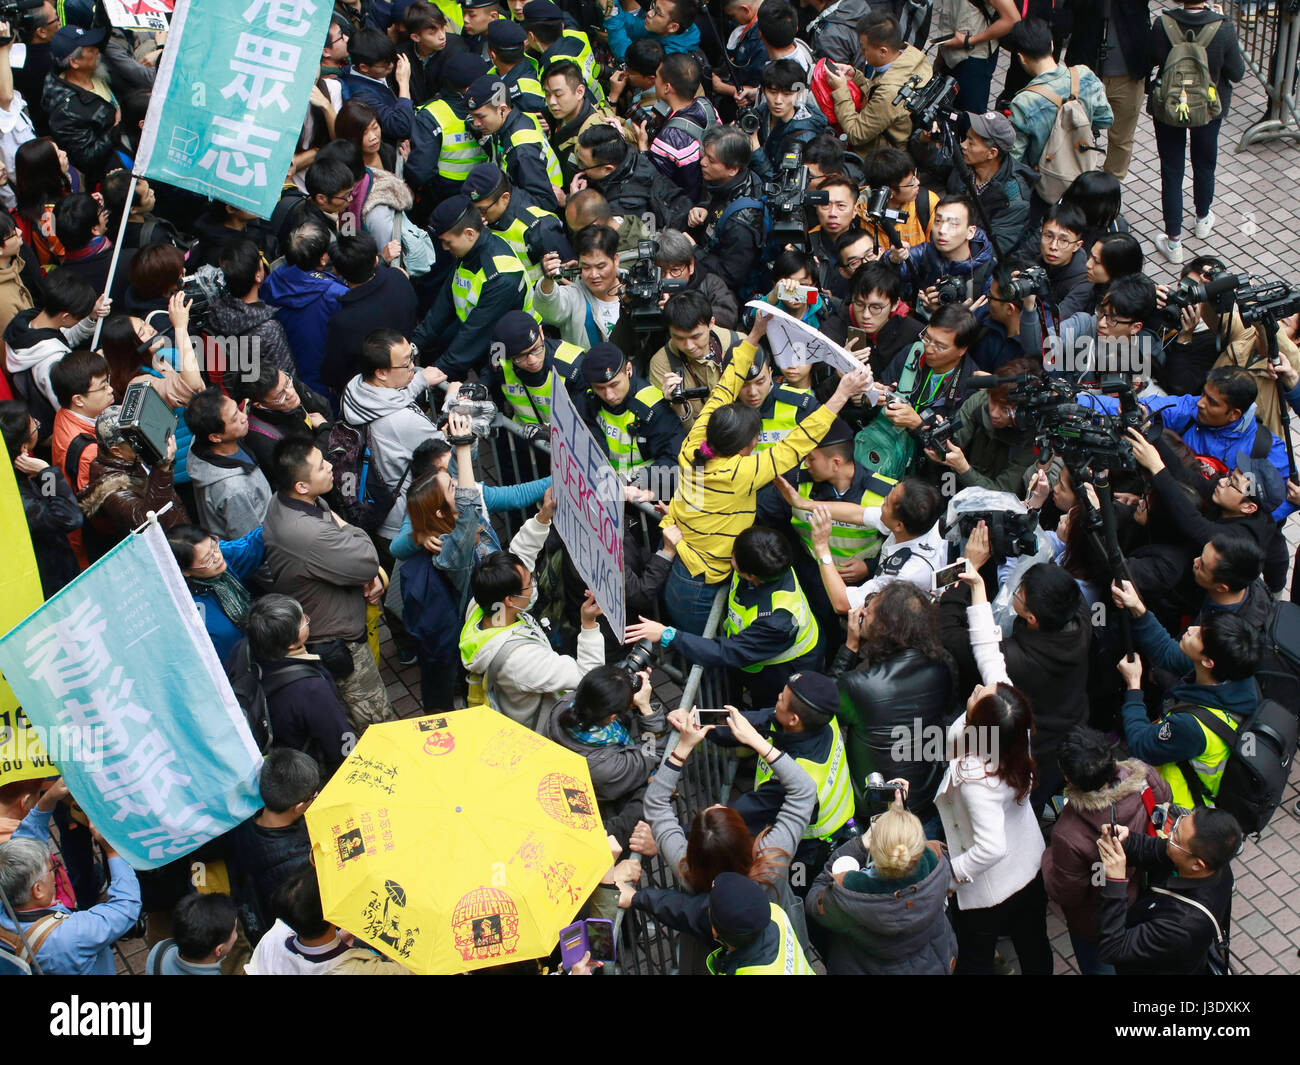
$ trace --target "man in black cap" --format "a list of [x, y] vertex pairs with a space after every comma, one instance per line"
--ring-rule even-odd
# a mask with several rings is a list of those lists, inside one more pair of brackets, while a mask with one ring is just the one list
[[531, 0], [524, 5], [522, 26], [526, 34], [526, 49], [539, 57], [539, 65], [544, 74], [551, 63], [561, 59], [570, 59], [578, 64], [584, 81], [595, 105], [599, 106], [605, 104], [605, 96], [599, 80], [600, 69], [596, 63], [590, 40], [582, 30], [566, 27], [561, 9], [551, 0]]
[[458, 262], [449, 288], [445, 289], [414, 333], [413, 342], [422, 354], [437, 354], [437, 366], [453, 381], [463, 381], [468, 370], [482, 371], [487, 363], [495, 323], [507, 312], [520, 309], [533, 314], [532, 290], [523, 266], [505, 241], [486, 229], [480, 213], [467, 196], [459, 195], [440, 203], [431, 216], [429, 229], [438, 235], [441, 246]]
[[508, 243], [526, 267], [531, 283], [535, 285], [542, 279], [541, 259], [548, 253], [554, 253], [564, 261], [572, 260], [573, 253], [563, 226], [556, 215], [531, 203], [527, 195], [515, 189], [508, 178], [494, 162], [481, 163], [472, 170], [464, 185], [464, 192], [479, 209], [487, 225]]
[[398, 45], [398, 51], [407, 58], [410, 65], [410, 93], [413, 104], [418, 108], [433, 98], [441, 85], [443, 63], [452, 56], [465, 51], [465, 46], [459, 34], [455, 32], [444, 12], [426, 0], [413, 0], [402, 17], [403, 38]]
[[467, 51], [486, 62], [490, 62], [487, 32], [494, 20], [498, 20], [503, 14], [497, 0], [461, 0], [463, 11], [462, 41]]
[[685, 435], [680, 423], [660, 391], [635, 373], [631, 362], [615, 344], [603, 342], [590, 347], [582, 362], [582, 377], [589, 388], [575, 399], [579, 413], [608, 457], [615, 471], [631, 488], [627, 497], [635, 502], [670, 498], [678, 456]]
[[460, 193], [463, 183], [474, 166], [488, 159], [470, 125], [469, 114], [463, 94], [471, 82], [485, 72], [485, 64], [475, 55], [462, 52], [446, 58], [443, 64], [443, 83], [439, 93], [416, 111], [411, 134], [411, 151], [405, 165], [405, 176], [409, 183], [421, 192], [421, 201], [413, 215], [419, 222], [437, 204]]
[[749, 877], [733, 872], [724, 872], [715, 877], [709, 897], [709, 918], [715, 938], [723, 945], [708, 956], [707, 965], [712, 975], [816, 975], [799, 942], [790, 920], [779, 906], [769, 900], [763, 888]]
[[552, 371], [556, 371], [577, 390], [586, 387], [580, 371], [583, 349], [564, 341], [546, 338], [536, 320], [522, 311], [511, 311], [498, 322], [494, 333], [492, 387], [501, 410], [534, 436], [550, 427]]
[[525, 54], [525, 32], [518, 24], [508, 19], [496, 19], [489, 26], [486, 34], [489, 56], [493, 66], [490, 73], [505, 83], [510, 103], [526, 114], [533, 116], [540, 121], [545, 105], [544, 93], [535, 67]]
[[107, 38], [107, 30], [64, 25], [50, 41], [51, 68], [45, 82], [41, 104], [49, 118], [51, 134], [92, 188], [101, 180], [114, 156], [113, 130], [120, 119], [120, 110], [108, 84], [96, 77], [102, 46]]
[[557, 213], [564, 194], [558, 161], [550, 145], [532, 120], [510, 104], [506, 85], [494, 75], [485, 74], [475, 80], [466, 91], [466, 103], [475, 127], [484, 135], [480, 141], [490, 152], [494, 161], [516, 187], [526, 192], [535, 205]]

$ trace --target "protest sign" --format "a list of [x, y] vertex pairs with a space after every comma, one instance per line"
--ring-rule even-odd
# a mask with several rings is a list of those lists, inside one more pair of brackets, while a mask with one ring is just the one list
[[616, 638], [622, 641], [625, 621], [622, 523], [624, 498], [622, 485], [601, 449], [579, 417], [567, 391], [564, 379], [556, 371], [552, 376], [551, 435], [553, 489], [557, 502], [555, 525], [575, 565], [600, 606]]
[[[4, 544], [5, 565], [0, 568], [0, 631], [6, 631], [40, 606], [43, 598], [38, 569], [22, 502], [19, 493], [12, 464], [3, 462], [0, 472], [0, 543]], [[52, 771], [42, 745], [19, 708], [19, 701], [4, 676], [0, 674], [0, 785], [15, 781], [52, 775]], [[43, 478], [44, 483], [54, 484], [51, 478]]]
[[59, 758], [59, 767], [73, 795], [94, 826], [131, 866], [140, 869], [155, 868], [190, 852], [256, 813], [261, 805], [258, 786], [261, 757], [160, 526], [151, 523], [143, 533], [129, 537], [0, 639], [0, 663], [32, 724], [78, 747], [76, 756]]
[[177, 0], [104, 0], [105, 11], [112, 26], [124, 30], [159, 31], [168, 29], [168, 21]]
[[167, 43], [154, 85], [135, 164], [136, 176], [154, 178], [269, 218], [280, 196], [304, 120], [332, 10], [327, 0], [237, 0], [220, 3], [177, 0]]
[[793, 316], [780, 307], [760, 300], [748, 302], [747, 306], [769, 317], [767, 332], [768, 341], [778, 366], [782, 369], [819, 362], [826, 363], [841, 373], [848, 373], [862, 368], [863, 363], [844, 347], [832, 341], [816, 329]]

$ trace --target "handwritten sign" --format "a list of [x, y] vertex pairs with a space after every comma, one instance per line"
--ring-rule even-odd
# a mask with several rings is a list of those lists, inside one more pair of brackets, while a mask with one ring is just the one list
[[557, 502], [555, 525], [578, 571], [592, 591], [616, 637], [622, 641], [625, 622], [625, 603], [622, 523], [624, 498], [621, 482], [580, 417], [569, 396], [562, 376], [552, 373], [551, 439], [553, 489]]
[[778, 366], [783, 370], [792, 366], [803, 366], [818, 362], [826, 363], [841, 373], [848, 373], [862, 368], [863, 364], [848, 350], [832, 341], [816, 329], [794, 317], [780, 307], [760, 300], [748, 302], [747, 306], [769, 317], [767, 332], [768, 341]]

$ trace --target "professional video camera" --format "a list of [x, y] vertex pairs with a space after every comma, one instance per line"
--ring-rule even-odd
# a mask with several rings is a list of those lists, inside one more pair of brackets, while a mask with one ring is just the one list
[[805, 252], [809, 246], [803, 209], [809, 206], [829, 204], [829, 192], [825, 190], [807, 190], [808, 172], [802, 163], [802, 146], [798, 145], [784, 154], [776, 181], [765, 184], [764, 191], [771, 217], [771, 242], [779, 248], [789, 244]]
[[866, 200], [866, 214], [878, 223], [895, 223], [904, 221], [906, 217], [905, 212], [888, 208], [888, 203], [892, 190], [887, 186], [869, 188]]
[[1036, 513], [1016, 513], [1004, 510], [962, 512], [957, 516], [956, 523], [963, 540], [967, 539], [980, 522], [984, 522], [989, 532], [991, 558], [1000, 562], [1006, 558], [1033, 554], [1037, 549], [1037, 528], [1038, 518]]
[[899, 90], [893, 101], [895, 105], [901, 103], [912, 117], [914, 128], [928, 131], [937, 121], [956, 121], [957, 115], [953, 110], [957, 89], [956, 79], [948, 75], [937, 74], [922, 86], [920, 75], [913, 75]]
[[1020, 301], [1032, 295], [1042, 299], [1047, 299], [1050, 292], [1049, 278], [1045, 267], [1035, 265], [1020, 270], [1017, 277], [1002, 287], [1002, 298], [1011, 301]]
[[193, 274], [184, 276], [181, 280], [181, 289], [183, 294], [190, 302], [190, 332], [206, 332], [212, 304], [226, 288], [226, 282], [224, 274], [219, 268], [211, 265], [202, 265]]
[[1265, 320], [1275, 323], [1300, 311], [1300, 289], [1283, 282], [1269, 282], [1257, 284], [1249, 284], [1238, 288], [1235, 294], [1237, 306], [1243, 323], [1249, 328]]
[[961, 303], [968, 297], [967, 284], [967, 279], [956, 275], [943, 275], [936, 280], [934, 286], [937, 292], [940, 305], [952, 305]]
[[659, 307], [661, 296], [683, 290], [689, 282], [683, 278], [665, 278], [655, 260], [658, 253], [658, 242], [652, 239], [638, 240], [637, 248], [619, 254], [619, 276], [624, 285], [622, 298], [627, 302], [633, 327], [640, 332], [656, 331], [662, 328], [662, 314]]
[[0, 45], [10, 44], [16, 39], [30, 35], [45, 24], [40, 12], [44, 5], [44, 0], [0, 0], [0, 21], [9, 23], [10, 35], [0, 37]]
[[441, 423], [445, 429], [447, 415], [454, 412], [472, 418], [472, 434], [481, 439], [490, 435], [497, 410], [496, 405], [490, 400], [487, 386], [479, 382], [468, 382], [461, 385], [455, 397], [444, 406]]
[[652, 141], [661, 131], [671, 115], [671, 107], [664, 100], [657, 100], [649, 107], [636, 107], [628, 113], [628, 120], [635, 125], [644, 125], [647, 132], [648, 139]]
[[933, 408], [928, 408], [919, 414], [922, 424], [908, 431], [922, 451], [930, 450], [942, 455], [948, 451], [948, 442], [956, 431], [960, 423], [955, 419], [946, 419]]

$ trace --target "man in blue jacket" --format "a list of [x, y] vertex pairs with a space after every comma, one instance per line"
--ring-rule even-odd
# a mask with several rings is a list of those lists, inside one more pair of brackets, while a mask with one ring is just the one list
[[278, 319], [288, 337], [300, 377], [315, 392], [326, 395], [327, 387], [321, 376], [321, 360], [326, 347], [328, 325], [348, 291], [347, 286], [326, 271], [331, 257], [331, 234], [321, 223], [307, 222], [292, 231], [285, 249], [286, 263], [272, 272], [261, 288], [262, 301], [279, 309]]
[[649, 36], [658, 37], [667, 54], [689, 53], [698, 48], [700, 43], [700, 30], [695, 24], [695, 9], [689, 0], [656, 0], [634, 11], [623, 10], [616, 0], [609, 0], [604, 6], [605, 26], [610, 51], [619, 60], [624, 60], [628, 48], [633, 41]]
[[[110, 881], [106, 901], [74, 913], [55, 899], [56, 881], [48, 843], [50, 818], [58, 802], [70, 794], [61, 777], [42, 797], [5, 842], [0, 844], [0, 890], [10, 902], [41, 971], [49, 975], [114, 975], [113, 943], [133, 927], [141, 911], [140, 885], [134, 871], [92, 827], [91, 832], [100, 843], [107, 858]], [[25, 953], [25, 946], [7, 909], [0, 911], [0, 938], [17, 953]]]
[[889, 254], [891, 261], [901, 266], [905, 298], [915, 301], [914, 314], [927, 320], [941, 305], [936, 283], [943, 277], [956, 277], [962, 282], [965, 302], [972, 302], [988, 292], [995, 264], [991, 243], [981, 228], [975, 224], [972, 206], [963, 196], [946, 195], [935, 205], [929, 241], [910, 248], [905, 242]]
[[[410, 92], [410, 63], [407, 57], [398, 53], [395, 45], [383, 31], [366, 28], [355, 34], [349, 41], [350, 66], [339, 76], [348, 97], [361, 100], [374, 109], [379, 121], [384, 141], [394, 145], [411, 135], [414, 113]], [[398, 88], [395, 93], [386, 80], [391, 74]]]

